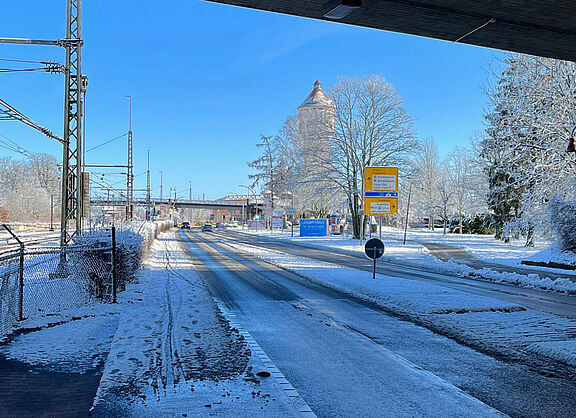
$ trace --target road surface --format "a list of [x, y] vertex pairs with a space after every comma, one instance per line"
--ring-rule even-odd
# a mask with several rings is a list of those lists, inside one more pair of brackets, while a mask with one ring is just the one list
[[[214, 296], [234, 314], [318, 416], [419, 416], [426, 415], [459, 416], [505, 414], [513, 416], [572, 416], [576, 406], [576, 386], [572, 376], [542, 375], [537, 368], [481, 353], [422, 327], [390, 315], [373, 305], [349, 295], [315, 284], [297, 275], [262, 261], [226, 245], [231, 240], [277, 249], [289, 253], [369, 270], [371, 261], [357, 257], [306, 248], [283, 242], [274, 242], [229, 231], [203, 234], [194, 230], [180, 234], [191, 255], [204, 265], [198, 271]], [[432, 281], [450, 287], [535, 306], [552, 311], [554, 303], [561, 303], [559, 310], [573, 314], [573, 301], [568, 297], [523, 289], [516, 295], [515, 287], [427, 273], [396, 265], [386, 264], [387, 273], [420, 280]]]

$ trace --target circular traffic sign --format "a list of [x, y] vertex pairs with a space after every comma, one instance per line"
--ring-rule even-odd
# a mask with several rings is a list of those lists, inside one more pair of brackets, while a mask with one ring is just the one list
[[365, 254], [371, 259], [376, 259], [381, 257], [384, 253], [384, 244], [380, 239], [376, 238], [372, 238], [367, 241], [365, 245]]

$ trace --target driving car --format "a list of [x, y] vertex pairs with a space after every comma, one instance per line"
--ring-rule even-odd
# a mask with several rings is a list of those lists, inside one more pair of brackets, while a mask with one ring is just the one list
[[181, 227], [179, 228], [184, 229], [190, 229], [190, 223], [188, 222], [182, 222]]
[[201, 229], [201, 232], [213, 232], [212, 225], [210, 224], [204, 224]]

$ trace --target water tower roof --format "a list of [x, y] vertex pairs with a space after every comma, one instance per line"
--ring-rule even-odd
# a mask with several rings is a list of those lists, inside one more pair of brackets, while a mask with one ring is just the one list
[[314, 84], [314, 88], [304, 101], [298, 108], [299, 111], [302, 108], [307, 108], [311, 107], [316, 108], [334, 108], [334, 104], [330, 98], [324, 92], [321, 87], [321, 82], [317, 79]]

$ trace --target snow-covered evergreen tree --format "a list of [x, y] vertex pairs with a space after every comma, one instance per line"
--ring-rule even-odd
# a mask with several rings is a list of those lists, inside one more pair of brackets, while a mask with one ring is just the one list
[[575, 63], [545, 58], [513, 54], [504, 63], [505, 67], [496, 83], [489, 91], [491, 106], [486, 118], [487, 123], [486, 136], [481, 144], [481, 156], [485, 159], [489, 182], [488, 203], [494, 214], [497, 237], [506, 239], [522, 235], [526, 237], [526, 245], [532, 245], [535, 233], [546, 234], [549, 230], [548, 202], [553, 195], [562, 198], [573, 195], [573, 186], [576, 170], [565, 151], [569, 132], [576, 120], [576, 67]]

